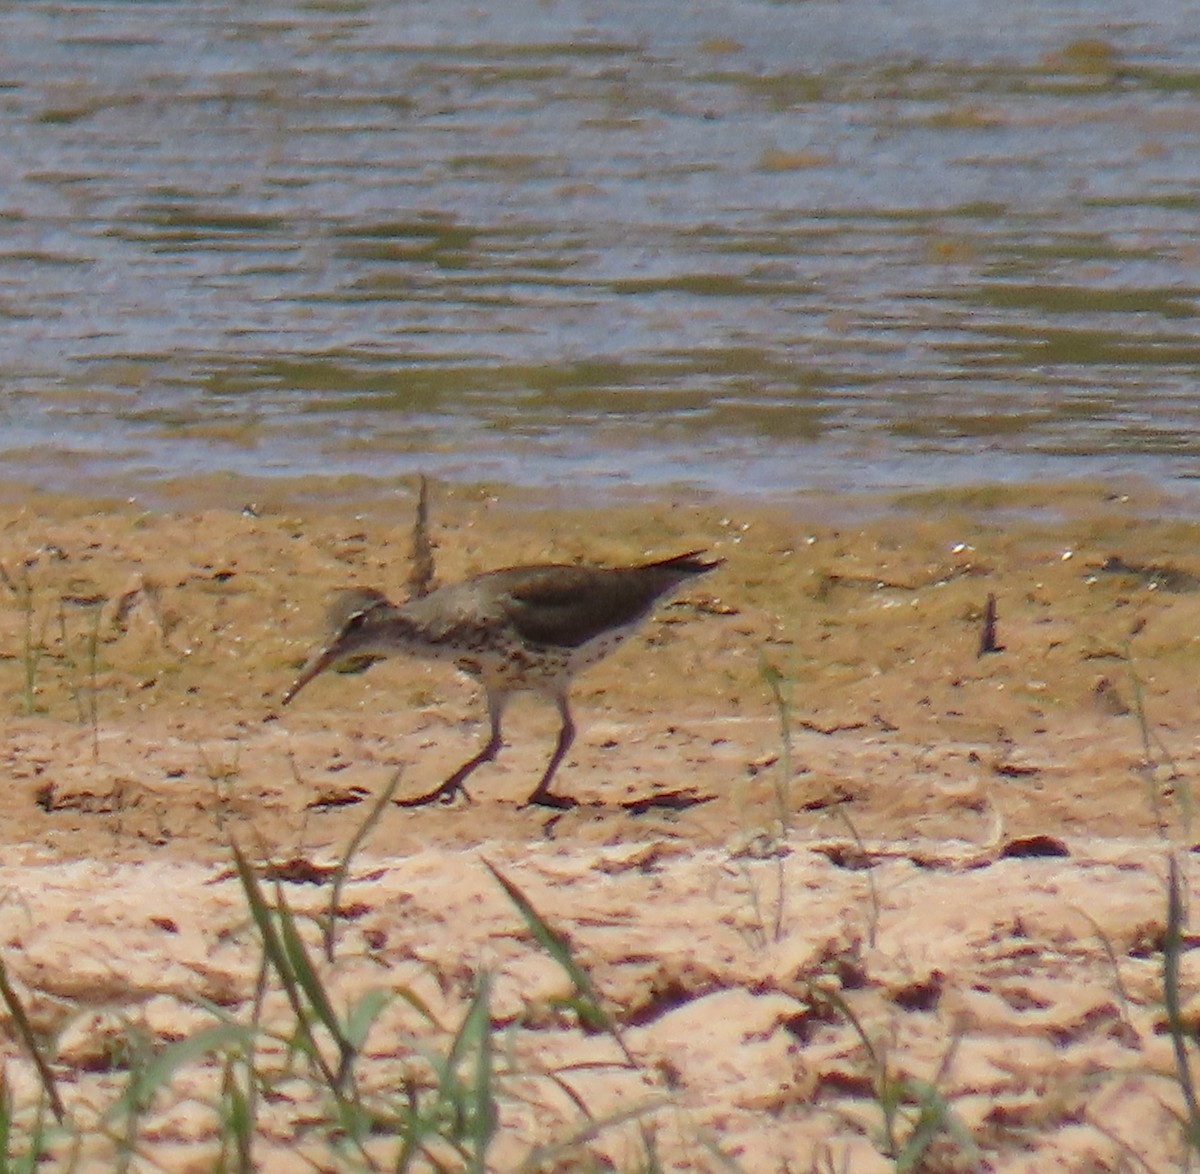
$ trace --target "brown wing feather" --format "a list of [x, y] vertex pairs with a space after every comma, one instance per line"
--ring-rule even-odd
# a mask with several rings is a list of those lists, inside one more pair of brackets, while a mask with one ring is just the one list
[[598, 590], [597, 572], [593, 570], [575, 575], [568, 569], [560, 569], [551, 578], [532, 575], [508, 591], [506, 611], [510, 621], [523, 639], [533, 643], [565, 647], [577, 647], [606, 631], [632, 622], [647, 610], [653, 599], [634, 584], [624, 584], [605, 575], [603, 590]]
[[638, 622], [647, 615], [658, 599], [691, 575], [703, 573], [717, 564], [702, 562], [691, 554], [639, 567], [607, 569], [583, 567], [531, 568], [523, 572], [507, 572], [513, 579], [506, 587], [506, 615], [523, 639], [534, 643], [564, 647], [577, 647], [613, 629]]

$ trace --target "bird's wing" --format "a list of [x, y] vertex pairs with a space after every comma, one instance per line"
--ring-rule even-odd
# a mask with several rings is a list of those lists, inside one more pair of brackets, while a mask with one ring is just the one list
[[535, 569], [514, 576], [504, 595], [507, 617], [522, 638], [534, 643], [562, 647], [577, 647], [608, 631], [638, 622], [649, 610], [663, 588], [618, 570], [598, 572], [595, 568], [554, 567], [547, 570]]

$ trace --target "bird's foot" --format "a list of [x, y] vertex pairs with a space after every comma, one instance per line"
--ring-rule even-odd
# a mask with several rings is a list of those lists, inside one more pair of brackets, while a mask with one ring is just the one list
[[527, 808], [533, 806], [539, 806], [559, 810], [568, 810], [579, 806], [579, 801], [569, 796], [562, 796], [547, 792], [535, 791], [522, 806]]
[[437, 803], [448, 806], [459, 794], [469, 803], [471, 798], [460, 781], [452, 779], [447, 781], [427, 794], [421, 796], [393, 800], [394, 805], [405, 808], [414, 808]]

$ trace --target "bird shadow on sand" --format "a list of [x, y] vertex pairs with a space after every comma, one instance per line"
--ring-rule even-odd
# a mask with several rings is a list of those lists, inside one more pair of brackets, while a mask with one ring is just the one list
[[[619, 810], [632, 815], [642, 815], [652, 811], [682, 811], [714, 801], [717, 796], [712, 793], [702, 794], [691, 788], [658, 792], [616, 803], [610, 803], [599, 800], [580, 802], [571, 805], [565, 810], [584, 809], [596, 811]], [[370, 790], [360, 785], [342, 787], [325, 787], [305, 806], [310, 810], [322, 811], [357, 805], [370, 798]], [[474, 799], [467, 802], [455, 801], [435, 801], [424, 805], [438, 809], [452, 808], [466, 810], [477, 805]], [[398, 806], [414, 809], [411, 800], [392, 800]]]
[[[682, 811], [715, 800], [716, 794], [701, 794], [693, 789], [675, 789], [614, 803], [597, 800], [581, 801], [556, 797], [555, 802], [550, 804], [523, 802], [517, 805], [520, 809], [537, 810], [553, 810], [557, 808], [561, 815], [573, 810], [610, 811], [620, 810], [633, 815], [641, 815], [653, 810]], [[392, 800], [395, 805], [409, 809], [422, 806], [441, 808], [467, 809], [476, 805], [476, 801], [469, 797], [465, 803], [456, 798], [437, 798], [426, 802], [403, 799]], [[354, 803], [362, 800], [357, 796], [346, 798], [345, 803]], [[507, 805], [506, 801], [498, 800], [502, 804]]]
[[[617, 805], [629, 814], [640, 815], [653, 810], [683, 811], [710, 802], [716, 799], [716, 794], [701, 794], [690, 788], [655, 793], [644, 797], [625, 801]], [[608, 806], [602, 803], [597, 806]]]

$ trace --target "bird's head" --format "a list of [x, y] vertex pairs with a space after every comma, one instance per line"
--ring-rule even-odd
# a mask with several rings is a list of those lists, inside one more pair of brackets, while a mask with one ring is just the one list
[[378, 619], [391, 606], [383, 594], [373, 589], [357, 588], [341, 592], [330, 606], [327, 619], [329, 638], [309, 655], [296, 679], [281, 698], [285, 706], [314, 678], [335, 663], [348, 672], [362, 672], [379, 657], [365, 652], [372, 643]]

